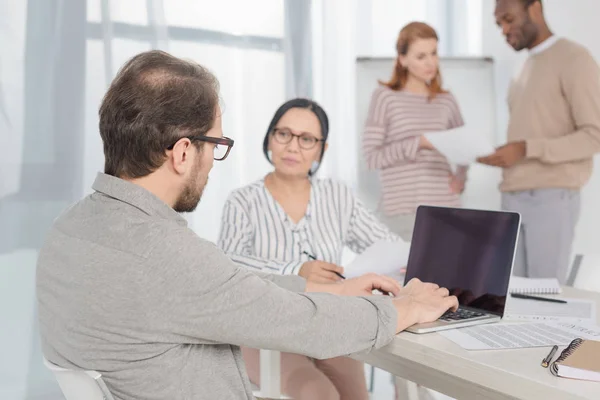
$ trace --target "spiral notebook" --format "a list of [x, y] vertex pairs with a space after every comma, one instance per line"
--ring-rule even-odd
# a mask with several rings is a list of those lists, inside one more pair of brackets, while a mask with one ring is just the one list
[[529, 294], [557, 294], [561, 293], [561, 288], [557, 278], [541, 278], [537, 279], [512, 276], [510, 282], [509, 291], [510, 293]]
[[562, 352], [560, 356], [551, 364], [551, 372], [556, 376], [568, 378], [595, 381], [600, 382], [600, 341], [577, 338], [570, 343]]

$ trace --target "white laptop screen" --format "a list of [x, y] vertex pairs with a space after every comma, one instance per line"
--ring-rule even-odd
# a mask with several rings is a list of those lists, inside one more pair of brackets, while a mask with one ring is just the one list
[[415, 277], [426, 282], [433, 282], [449, 289], [451, 293], [458, 297], [460, 305], [480, 309], [498, 315], [503, 316], [519, 230], [520, 217], [517, 213], [424, 206], [419, 206], [417, 213], [406, 274], [406, 282]]

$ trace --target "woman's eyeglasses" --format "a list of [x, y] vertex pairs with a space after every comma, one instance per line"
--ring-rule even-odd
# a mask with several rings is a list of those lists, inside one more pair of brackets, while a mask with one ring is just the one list
[[[228, 155], [230, 151], [234, 144], [234, 140], [227, 137], [218, 138], [214, 137], [206, 136], [185, 136], [191, 141], [201, 141], [210, 143], [215, 144], [214, 149], [214, 160], [221, 161], [225, 159]], [[183, 138], [179, 138], [177, 141], [168, 147], [167, 146], [167, 150], [172, 150], [177, 142]]]
[[272, 133], [275, 140], [279, 143], [284, 145], [290, 143], [294, 137], [298, 138], [299, 147], [305, 150], [310, 150], [323, 140], [315, 137], [308, 133], [296, 134], [285, 128], [279, 129], [280, 128], [275, 128]]

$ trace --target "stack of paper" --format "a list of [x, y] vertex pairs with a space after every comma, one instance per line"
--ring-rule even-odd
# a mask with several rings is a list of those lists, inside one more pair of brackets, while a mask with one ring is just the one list
[[563, 323], [522, 323], [518, 324], [502, 323], [477, 326], [438, 332], [443, 336], [454, 342], [465, 349], [470, 350], [513, 349], [517, 348], [540, 347], [559, 345], [567, 345], [575, 338], [600, 339], [600, 327], [592, 325]]

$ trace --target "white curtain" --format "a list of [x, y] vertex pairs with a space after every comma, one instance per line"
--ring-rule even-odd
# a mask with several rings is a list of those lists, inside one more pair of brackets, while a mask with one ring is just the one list
[[0, 144], [3, 154], [0, 158], [0, 337], [0, 399], [62, 399], [53, 378], [42, 367], [35, 308], [35, 264], [38, 250], [49, 227], [60, 211], [90, 192], [96, 173], [103, 170], [102, 146], [98, 130], [98, 107], [108, 84], [125, 61], [139, 52], [156, 48], [199, 62], [212, 70], [221, 82], [224, 134], [235, 139], [235, 145], [227, 160], [216, 163], [198, 211], [188, 216], [191, 226], [202, 237], [215, 241], [219, 229], [221, 209], [225, 198], [231, 190], [262, 176], [270, 168], [262, 154], [262, 139], [274, 110], [294, 92], [309, 96], [313, 81], [302, 57], [307, 51], [303, 22], [286, 27], [286, 12], [299, 4], [288, 4], [283, 0], [31, 0], [0, 2]]

